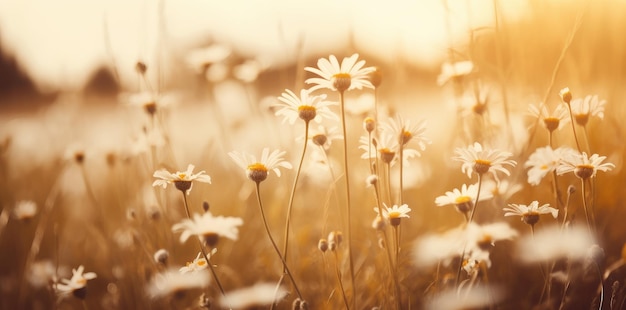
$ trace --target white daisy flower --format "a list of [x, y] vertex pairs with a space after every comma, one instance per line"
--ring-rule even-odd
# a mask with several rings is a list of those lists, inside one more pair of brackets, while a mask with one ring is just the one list
[[80, 299], [84, 299], [87, 293], [86, 286], [88, 280], [94, 279], [98, 276], [93, 272], [82, 273], [84, 272], [84, 266], [80, 265], [77, 269], [72, 269], [72, 275], [71, 279], [61, 279], [61, 283], [56, 283], [52, 285], [55, 291], [60, 298], [64, 298], [69, 296], [71, 294]]
[[282, 176], [279, 167], [282, 167], [288, 169], [292, 169], [292, 165], [283, 159], [286, 152], [284, 151], [275, 150], [270, 153], [269, 148], [264, 148], [262, 152], [260, 160], [259, 160], [253, 155], [241, 152], [233, 151], [228, 154], [238, 166], [244, 169], [248, 178], [257, 183], [264, 181], [268, 175], [268, 171], [272, 170], [278, 177]]
[[[442, 206], [451, 205], [455, 206], [458, 211], [463, 214], [466, 214], [473, 209], [474, 205], [474, 201], [478, 194], [478, 183], [467, 186], [466, 184], [463, 184], [460, 190], [456, 188], [451, 191], [447, 191], [444, 195], [440, 196], [435, 199], [435, 204], [438, 206]], [[492, 198], [493, 196], [491, 192], [481, 189], [480, 196], [478, 197], [479, 201], [487, 200]]]
[[606, 156], [599, 156], [598, 154], [594, 154], [590, 157], [584, 152], [581, 154], [573, 150], [570, 152], [566, 152], [556, 170], [558, 175], [562, 175], [566, 173], [573, 172], [578, 177], [584, 180], [596, 175], [597, 171], [601, 171], [605, 172], [613, 169], [615, 165], [611, 163], [602, 163], [606, 158]]
[[507, 180], [503, 180], [499, 182], [492, 180], [484, 180], [482, 186], [486, 191], [491, 193], [493, 197], [497, 198], [501, 201], [505, 201], [524, 188], [525, 187], [518, 183], [517, 182], [511, 183]]
[[24, 221], [31, 219], [36, 215], [37, 211], [37, 204], [33, 201], [28, 200], [18, 201], [13, 211], [13, 215], [16, 219], [21, 220], [26, 220]]
[[[400, 206], [394, 205], [390, 208], [385, 204], [383, 202], [382, 215], [383, 217], [389, 220], [392, 226], [397, 226], [400, 224], [401, 218], [407, 218], [411, 217], [408, 214], [411, 210], [406, 203]], [[373, 210], [380, 216], [378, 207]]]
[[570, 105], [572, 110], [573, 117], [577, 124], [581, 126], [585, 126], [588, 122], [590, 117], [595, 116], [601, 119], [605, 118], [604, 117], [604, 112], [605, 108], [606, 100], [599, 100], [598, 95], [589, 95], [584, 98], [575, 99], [571, 101]]
[[201, 215], [197, 213], [193, 215], [193, 219], [184, 219], [179, 223], [172, 225], [172, 232], [182, 232], [180, 238], [180, 242], [184, 242], [193, 235], [197, 235], [200, 240], [205, 242], [210, 247], [214, 247], [217, 243], [220, 237], [224, 237], [233, 240], [238, 240], [238, 226], [243, 225], [243, 219], [236, 217], [213, 216], [209, 210]]
[[508, 223], [502, 222], [481, 225], [471, 222], [467, 226], [465, 231], [468, 249], [470, 253], [474, 251], [486, 251], [495, 245], [496, 242], [506, 240], [511, 240], [518, 236], [518, 232], [514, 229], [510, 227]]
[[581, 225], [569, 227], [563, 230], [559, 225], [552, 225], [551, 227], [543, 229], [535, 233], [534, 236], [528, 235], [520, 239], [517, 243], [517, 255], [513, 256], [526, 263], [530, 263], [552, 261], [567, 257], [573, 259], [581, 259], [587, 254], [587, 250], [596, 242], [588, 230]]
[[437, 78], [437, 83], [439, 86], [443, 86], [451, 80], [458, 80], [470, 74], [474, 71], [474, 66], [473, 62], [469, 61], [461, 61], [452, 63], [448, 62], [443, 63], [441, 68], [441, 72]]
[[551, 132], [555, 130], [560, 130], [566, 124], [570, 121], [568, 107], [561, 103], [560, 102], [552, 113], [549, 113], [547, 108], [544, 104], [539, 107], [532, 105], [529, 106], [529, 111], [532, 116], [537, 118], [542, 121], [543, 125]]
[[367, 88], [374, 88], [368, 78], [369, 73], [375, 70], [373, 67], [362, 67], [366, 64], [364, 60], [357, 61], [359, 56], [356, 52], [352, 56], [344, 58], [340, 66], [337, 59], [334, 55], [330, 55], [329, 59], [322, 58], [317, 61], [318, 68], [306, 67], [305, 70], [316, 74], [321, 77], [310, 78], [305, 81], [308, 84], [317, 84], [309, 89], [310, 92], [323, 88], [335, 91], [343, 92], [347, 90]]
[[411, 120], [405, 120], [399, 115], [395, 118], [389, 118], [388, 121], [381, 124], [381, 129], [390, 133], [392, 136], [397, 138], [400, 144], [405, 145], [411, 142], [413, 142], [418, 145], [420, 150], [424, 152], [426, 145], [432, 142], [423, 135], [426, 130], [426, 121], [421, 121], [411, 125]]
[[528, 183], [535, 186], [539, 184], [546, 175], [556, 170], [562, 158], [563, 154], [573, 151], [572, 149], [561, 147], [554, 150], [549, 146], [546, 146], [535, 150], [529, 157], [529, 158], [524, 165], [525, 168], [530, 168], [527, 173], [528, 177], [527, 179]]
[[[188, 262], [187, 264], [179, 269], [179, 272], [183, 274], [193, 272], [198, 272], [204, 270], [208, 267], [208, 263], [206, 259], [203, 257], [202, 252], [199, 252], [197, 256], [192, 262]], [[210, 259], [212, 255], [213, 255], [217, 252], [217, 248], [213, 248], [211, 252], [206, 255]]]
[[154, 275], [146, 288], [148, 295], [152, 298], [159, 298], [169, 296], [175, 296], [189, 290], [205, 288], [210, 284], [210, 274], [205, 270], [196, 272], [182, 273], [174, 269], [169, 269], [170, 270]]
[[161, 186], [166, 189], [168, 183], [173, 183], [177, 189], [182, 191], [188, 194], [191, 190], [194, 181], [206, 183], [211, 183], [211, 179], [210, 176], [206, 175], [205, 171], [201, 171], [195, 174], [193, 174], [194, 165], [189, 164], [187, 170], [183, 172], [178, 171], [175, 173], [171, 173], [164, 169], [159, 170], [153, 173], [153, 177], [158, 178], [158, 180], [155, 180], [152, 185], [155, 186]]
[[505, 165], [516, 166], [516, 161], [507, 158], [512, 157], [512, 153], [494, 149], [484, 149], [480, 143], [476, 142], [474, 144], [469, 146], [466, 148], [456, 148], [455, 152], [458, 156], [452, 158], [455, 160], [463, 162], [462, 168], [462, 172], [467, 174], [467, 176], [471, 178], [472, 173], [475, 172], [480, 175], [489, 172], [493, 175], [496, 180], [499, 180], [497, 176], [497, 170], [507, 175], [511, 173], [503, 166]]
[[334, 120], [339, 120], [338, 116], [328, 108], [330, 106], [338, 104], [334, 102], [325, 101], [326, 95], [311, 96], [309, 91], [302, 89], [299, 97], [287, 88], [278, 99], [280, 101], [272, 106], [280, 108], [280, 109], [274, 113], [278, 116], [284, 116], [283, 123], [287, 121], [293, 125], [298, 117], [306, 122], [313, 120], [320, 124], [323, 118]]
[[[332, 144], [334, 140], [343, 140], [343, 134], [339, 131], [338, 127], [328, 127], [320, 125], [316, 129], [311, 127], [310, 132], [309, 139], [315, 144], [322, 147], [324, 150], [328, 150]], [[303, 140], [305, 136], [301, 136], [298, 140]]]
[[259, 283], [252, 286], [228, 292], [220, 299], [220, 304], [222, 307], [236, 309], [247, 309], [266, 306], [279, 301], [286, 297], [288, 293], [288, 291], [282, 287], [277, 288], [274, 283]]
[[558, 209], [553, 208], [548, 204], [539, 205], [538, 201], [532, 201], [529, 205], [517, 204], [508, 204], [508, 207], [502, 208], [506, 212], [503, 216], [521, 216], [521, 220], [527, 224], [532, 226], [539, 221], [539, 215], [544, 214], [550, 214], [556, 219], [558, 215]]

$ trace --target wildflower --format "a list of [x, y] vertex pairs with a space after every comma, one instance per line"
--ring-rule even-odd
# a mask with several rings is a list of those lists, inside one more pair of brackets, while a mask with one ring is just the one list
[[362, 67], [366, 64], [364, 60], [357, 61], [359, 56], [356, 52], [352, 56], [344, 58], [340, 66], [337, 59], [334, 55], [330, 55], [329, 60], [322, 58], [317, 61], [318, 68], [306, 67], [305, 70], [316, 74], [321, 77], [310, 78], [305, 81], [308, 84], [316, 84], [308, 91], [314, 91], [318, 89], [325, 88], [335, 91], [343, 92], [347, 90], [358, 89], [362, 89], [363, 87], [374, 88], [373, 84], [368, 80], [368, 75], [376, 69], [372, 67]]
[[268, 148], [264, 148], [262, 152], [260, 161], [254, 156], [249, 154], [233, 151], [227, 154], [235, 161], [235, 163], [246, 171], [246, 176], [251, 180], [257, 183], [264, 181], [268, 175], [268, 171], [272, 170], [279, 178], [281, 174], [279, 167], [289, 169], [293, 168], [291, 164], [283, 159], [283, 155], [287, 152], [283, 151], [275, 150], [270, 153]]
[[64, 298], [71, 294], [80, 299], [84, 299], [86, 297], [87, 291], [86, 285], [88, 280], [94, 279], [98, 276], [93, 272], [83, 273], [85, 267], [81, 265], [76, 269], [72, 269], [73, 274], [70, 280], [65, 279], [61, 279], [61, 283], [56, 283], [52, 286], [60, 298]]
[[318, 242], [318, 249], [323, 253], [325, 253], [328, 249], [329, 245], [327, 240], [323, 238], [320, 238]]
[[585, 99], [581, 98], [572, 100], [571, 103], [572, 112], [574, 119], [578, 125], [582, 126], [586, 126], [588, 121], [591, 116], [596, 116], [601, 119], [603, 119], [605, 110], [604, 105], [606, 104], [606, 100], [599, 100], [598, 95], [589, 95], [584, 98]]
[[502, 222], [480, 225], [472, 222], [468, 224], [465, 231], [468, 249], [472, 252], [475, 251], [485, 251], [494, 246], [497, 241], [510, 240], [517, 236], [518, 232], [506, 223]]
[[512, 153], [494, 149], [485, 149], [477, 142], [465, 148], [456, 148], [455, 153], [458, 155], [452, 159], [463, 162], [462, 168], [462, 172], [467, 173], [467, 176], [471, 178], [472, 172], [476, 172], [479, 176], [490, 171], [496, 180], [499, 180], [496, 173], [498, 171], [510, 176], [510, 172], [503, 166], [505, 165], [516, 166], [516, 161], [507, 158], [512, 157]]
[[473, 62], [469, 61], [462, 61], [458, 62], [452, 63], [447, 62], [442, 64], [441, 72], [437, 79], [437, 83], [440, 87], [444, 85], [451, 80], [456, 82], [469, 75], [474, 71], [474, 66]]
[[556, 130], [560, 130], [564, 125], [568, 123], [570, 119], [567, 107], [563, 104], [559, 104], [551, 114], [548, 111], [548, 110], [544, 104], [540, 108], [530, 104], [529, 110], [530, 114], [535, 117], [542, 121], [544, 126], [551, 132]]
[[280, 102], [273, 106], [281, 108], [274, 114], [284, 116], [283, 123], [288, 120], [290, 124], [294, 124], [297, 118], [303, 119], [306, 123], [314, 119], [319, 124], [323, 117], [332, 120], [337, 120], [339, 119], [337, 115], [329, 109], [329, 106], [336, 105], [337, 103], [325, 101], [326, 95], [311, 96], [308, 90], [302, 89], [300, 93], [300, 97], [298, 97], [290, 90], [286, 89], [278, 99]]
[[[382, 210], [382, 216], [390, 221], [391, 226], [397, 226], [400, 224], [401, 218], [409, 218], [408, 214], [411, 210], [406, 203], [400, 206], [394, 205], [390, 208], [384, 204], [384, 208]], [[378, 207], [373, 210], [380, 216]]]
[[487, 192], [491, 193], [493, 197], [498, 199], [498, 200], [503, 202], [507, 200], [516, 193], [523, 189], [522, 185], [516, 182], [511, 184], [508, 180], [503, 180], [499, 182], [492, 180], [485, 180], [482, 186]]
[[188, 194], [191, 190], [193, 181], [196, 181], [210, 184], [211, 180], [210, 176], [206, 175], [205, 171], [201, 171], [195, 174], [193, 174], [194, 165], [189, 164], [187, 170], [183, 172], [178, 171], [175, 173], [170, 173], [164, 169], [154, 172], [153, 177], [160, 179], [154, 181], [152, 185], [155, 186], [161, 186], [166, 189], [168, 183], [173, 183], [177, 189]]
[[329, 244], [329, 248], [331, 251], [335, 251], [337, 247], [341, 244], [343, 240], [343, 236], [341, 231], [331, 231], [328, 235], [327, 239]]
[[585, 257], [587, 251], [595, 242], [593, 236], [582, 226], [573, 226], [563, 230], [559, 225], [554, 225], [548, 228], [535, 232], [534, 237], [530, 236], [526, 236], [517, 242], [517, 257], [522, 261], [527, 263], [551, 261], [567, 257], [574, 259], [579, 259]]
[[370, 141], [368, 136], [361, 136], [359, 140], [360, 144], [359, 148], [366, 152], [360, 157], [364, 159], [376, 158], [376, 152], [378, 152], [380, 157], [379, 157], [384, 163], [391, 164], [394, 159], [395, 159], [398, 146], [397, 140], [394, 140], [390, 134], [386, 133], [381, 133], [378, 139], [374, 139]]
[[19, 201], [16, 205], [14, 211], [13, 209], [13, 214], [16, 219], [26, 221], [31, 219], [36, 215], [37, 211], [37, 204], [33, 201]]
[[371, 117], [366, 117], [363, 122], [363, 128], [369, 133], [373, 132], [375, 130], [376, 126], [376, 121]]
[[180, 238], [180, 242], [185, 242], [190, 236], [195, 235], [202, 241], [203, 241], [210, 247], [214, 247], [217, 243], [220, 237], [225, 237], [232, 240], [238, 240], [238, 226], [243, 225], [243, 219], [235, 217], [213, 216], [210, 212], [206, 212], [201, 215], [197, 213], [193, 215], [193, 219], [184, 219], [179, 223], [172, 226], [172, 231], [177, 232], [182, 231]]
[[150, 281], [146, 289], [148, 294], [151, 298], [159, 298], [168, 296], [181, 297], [185, 291], [194, 289], [207, 287], [210, 282], [210, 276], [206, 271], [202, 271], [190, 273], [182, 273], [177, 270], [169, 269], [167, 271], [154, 275]]
[[521, 216], [521, 220], [527, 224], [534, 226], [539, 220], [539, 215], [544, 214], [550, 214], [556, 219], [558, 215], [558, 210], [554, 208], [550, 207], [550, 204], [545, 204], [540, 207], [538, 201], [532, 201], [529, 205], [515, 204], [508, 204], [508, 207], [502, 209], [507, 212], [503, 216]]
[[248, 309], [266, 306], [279, 301], [286, 297], [288, 292], [282, 287], [277, 288], [275, 284], [271, 283], [258, 283], [252, 286], [240, 289], [226, 293], [221, 299], [220, 303], [222, 307], [237, 309]]
[[[309, 138], [313, 143], [321, 147], [325, 150], [329, 150], [333, 140], [339, 140], [343, 139], [343, 135], [339, 131], [337, 127], [329, 127], [324, 126], [320, 125], [316, 128], [311, 128]], [[296, 140], [303, 140], [305, 136], [301, 136]]]
[[465, 184], [463, 184], [460, 190], [456, 188], [451, 191], [446, 192], [445, 195], [440, 196], [435, 199], [435, 204], [438, 206], [454, 205], [459, 212], [465, 215], [474, 208], [474, 200], [478, 197], [479, 201], [490, 199], [493, 197], [492, 193], [485, 191], [481, 190], [480, 195], [478, 195], [478, 184], [473, 184], [468, 186]]
[[578, 178], [585, 180], [596, 175], [597, 171], [601, 171], [605, 172], [613, 169], [615, 165], [611, 163], [602, 163], [606, 158], [606, 156], [599, 156], [598, 154], [594, 154], [590, 157], [584, 152], [581, 154], [572, 150], [573, 151], [565, 153], [559, 165], [556, 170], [558, 175], [562, 175], [569, 172], [573, 172]]
[[539, 184], [546, 175], [556, 170], [562, 158], [563, 154], [573, 151], [572, 149], [561, 147], [554, 150], [549, 146], [546, 146], [535, 150], [530, 156], [524, 165], [525, 168], [530, 168], [528, 171], [528, 183], [535, 186]]
[[394, 137], [396, 137], [401, 145], [405, 145], [412, 141], [414, 141], [419, 147], [421, 151], [425, 150], [427, 144], [432, 143], [423, 135], [426, 129], [425, 125], [425, 121], [421, 121], [416, 124], [411, 124], [410, 120], [405, 120], [399, 114], [395, 119], [389, 118], [388, 122], [382, 123], [381, 127], [383, 131], [387, 131]]
[[566, 88], [561, 89], [559, 93], [559, 94], [565, 104], [570, 105], [570, 103], [572, 99], [572, 95], [570, 90], [568, 87], [564, 87]]
[[[179, 272], [183, 274], [191, 272], [196, 272], [204, 270], [208, 267], [208, 263], [207, 261], [203, 256], [201, 252], [199, 252], [197, 256], [192, 262], [188, 262], [185, 267], [180, 267]], [[213, 248], [211, 252], [207, 255], [210, 260], [211, 256], [217, 252], [217, 248]]]

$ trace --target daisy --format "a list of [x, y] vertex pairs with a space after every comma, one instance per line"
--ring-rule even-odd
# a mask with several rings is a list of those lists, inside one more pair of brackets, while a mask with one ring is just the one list
[[267, 178], [269, 170], [272, 170], [279, 178], [281, 175], [279, 168], [279, 166], [290, 170], [293, 166], [282, 158], [286, 152], [284, 151], [275, 150], [270, 153], [268, 148], [264, 148], [261, 155], [261, 159], [259, 160], [253, 155], [235, 151], [231, 152], [227, 154], [235, 161], [235, 163], [246, 171], [246, 176], [254, 182], [259, 183], [263, 181]]
[[566, 124], [570, 121], [568, 109], [565, 105], [561, 103], [555, 109], [552, 113], [549, 113], [545, 105], [542, 104], [538, 107], [534, 105], [530, 105], [529, 111], [532, 116], [537, 118], [542, 121], [545, 128], [551, 132], [556, 130], [560, 130]]
[[426, 125], [425, 121], [420, 121], [415, 124], [411, 124], [410, 120], [404, 120], [399, 114], [395, 119], [389, 118], [388, 122], [383, 122], [381, 125], [381, 129], [390, 133], [393, 137], [397, 137], [400, 144], [405, 145], [412, 141], [416, 143], [421, 151], [425, 150], [427, 144], [432, 143], [423, 135], [426, 129]]
[[[204, 270], [208, 267], [208, 263], [207, 261], [203, 256], [201, 252], [199, 252], [196, 258], [191, 262], [189, 262], [184, 266], [179, 269], [179, 272], [183, 274], [192, 272], [193, 273], [198, 272]], [[211, 252], [207, 255], [210, 260], [211, 256], [217, 252], [217, 248], [213, 248]]]
[[599, 100], [598, 95], [589, 95], [584, 98], [585, 99], [581, 98], [572, 100], [570, 105], [571, 105], [573, 117], [577, 124], [581, 126], [586, 126], [588, 121], [591, 116], [596, 116], [601, 119], [603, 119], [605, 110], [604, 105], [606, 104], [606, 100]]
[[482, 187], [486, 189], [487, 192], [491, 193], [493, 197], [498, 199], [500, 201], [505, 201], [524, 188], [522, 185], [516, 182], [512, 183], [506, 180], [503, 180], [499, 182], [492, 180], [487, 180], [483, 183]]
[[550, 204], [545, 204], [540, 207], [538, 201], [532, 201], [529, 205], [515, 204], [508, 204], [508, 207], [502, 209], [507, 212], [503, 216], [521, 216], [521, 220], [527, 224], [534, 226], [539, 220], [539, 215], [544, 214], [550, 214], [556, 219], [558, 215], [558, 210], [554, 208], [550, 207]]
[[359, 148], [365, 151], [362, 155], [361, 158], [365, 159], [376, 158], [377, 156], [376, 152], [378, 152], [379, 158], [385, 163], [389, 164], [395, 159], [398, 146], [398, 140], [393, 138], [391, 134], [383, 132], [379, 135], [378, 139], [372, 139], [371, 143], [368, 136], [361, 136], [359, 140], [360, 144]]
[[248, 309], [270, 305], [281, 300], [287, 296], [288, 291], [281, 287], [277, 288], [275, 284], [271, 283], [258, 283], [252, 286], [240, 289], [226, 293], [220, 300], [220, 305], [225, 308], [242, 309]]
[[518, 235], [517, 231], [509, 226], [509, 224], [502, 222], [481, 225], [471, 222], [467, 226], [465, 232], [465, 236], [468, 248], [470, 253], [475, 252], [479, 253], [488, 251], [491, 247], [495, 246], [496, 241], [511, 240]]
[[[465, 215], [474, 208], [474, 200], [478, 195], [478, 184], [473, 184], [468, 186], [465, 184], [463, 184], [460, 190], [456, 188], [451, 191], [446, 192], [445, 195], [440, 196], [435, 199], [435, 204], [438, 206], [454, 205], [459, 212]], [[487, 191], [481, 190], [479, 197], [478, 196], [479, 201], [490, 199], [493, 197], [492, 193]]]
[[[328, 150], [332, 144], [332, 141], [337, 140], [343, 140], [343, 135], [339, 131], [337, 127], [328, 127], [320, 125], [315, 129], [311, 129], [310, 137], [309, 137], [312, 142], [317, 145], [321, 147], [325, 150]], [[304, 135], [298, 139], [300, 140], [304, 139]]]
[[564, 153], [573, 151], [572, 149], [561, 147], [554, 150], [549, 146], [546, 146], [535, 150], [530, 156], [523, 166], [526, 168], [530, 168], [527, 173], [528, 177], [527, 179], [528, 183], [534, 186], [538, 185], [547, 174], [556, 170]]
[[13, 214], [16, 219], [26, 221], [31, 219], [36, 215], [37, 211], [37, 205], [35, 202], [31, 201], [19, 201], [16, 205], [13, 211]]
[[[407, 218], [411, 217], [408, 214], [411, 210], [406, 203], [400, 206], [394, 205], [390, 208], [383, 203], [384, 207], [382, 210], [383, 214], [381, 215], [385, 218], [389, 220], [392, 226], [397, 226], [400, 224], [401, 218]], [[380, 216], [378, 207], [373, 210]]]
[[455, 152], [458, 156], [452, 158], [455, 160], [463, 162], [462, 168], [462, 172], [467, 174], [467, 176], [471, 178], [472, 172], [476, 172], [479, 176], [490, 171], [496, 180], [499, 180], [497, 176], [497, 170], [507, 175], [511, 173], [503, 166], [506, 165], [515, 166], [516, 162], [508, 158], [513, 155], [509, 152], [493, 149], [485, 149], [477, 142], [465, 148], [456, 148]]
[[569, 105], [570, 105], [572, 98], [572, 94], [569, 88], [568, 87], [564, 87], [566, 88], [561, 89], [559, 93], [560, 96], [563, 102]]
[[587, 250], [596, 242], [590, 232], [581, 225], [576, 225], [563, 229], [558, 225], [554, 225], [548, 228], [543, 229], [530, 236], [526, 236], [517, 242], [517, 255], [513, 255], [522, 261], [528, 263], [554, 261], [566, 257], [573, 259], [578, 259], [582, 258], [587, 254]]
[[447, 62], [442, 64], [441, 71], [437, 79], [437, 83], [439, 86], [443, 86], [451, 80], [454, 81], [459, 81], [464, 77], [470, 75], [474, 70], [474, 66], [473, 62], [469, 61], [461, 61], [453, 63]]
[[207, 287], [210, 282], [210, 277], [206, 270], [196, 272], [182, 273], [177, 270], [169, 269], [167, 271], [154, 275], [150, 281], [146, 289], [149, 296], [153, 298], [159, 298], [169, 296], [181, 296], [185, 291], [194, 289]]
[[318, 68], [306, 67], [305, 70], [316, 74], [321, 77], [310, 78], [305, 81], [308, 84], [316, 84], [308, 90], [311, 92], [322, 88], [326, 88], [335, 91], [343, 92], [347, 90], [367, 88], [374, 88], [368, 77], [369, 73], [375, 70], [373, 67], [362, 67], [366, 64], [364, 60], [357, 61], [359, 56], [356, 52], [352, 56], [344, 58], [340, 66], [337, 59], [334, 55], [330, 55], [329, 59], [322, 58], [317, 61]]
[[179, 223], [172, 225], [172, 231], [176, 232], [182, 231], [180, 238], [180, 242], [185, 242], [190, 236], [195, 235], [202, 241], [203, 241], [210, 247], [214, 247], [217, 243], [220, 237], [225, 237], [232, 240], [238, 240], [238, 226], [243, 225], [243, 219], [235, 217], [213, 216], [209, 210], [201, 215], [197, 213], [193, 215], [193, 219], [184, 219]]
[[94, 279], [98, 276], [93, 272], [84, 273], [84, 266], [80, 265], [77, 269], [72, 270], [72, 275], [71, 279], [61, 279], [61, 283], [56, 283], [52, 286], [61, 299], [67, 297], [71, 294], [80, 299], [85, 299], [87, 292], [86, 286], [88, 280]]
[[605, 172], [613, 169], [615, 165], [611, 163], [602, 163], [606, 158], [606, 156], [599, 156], [598, 154], [594, 154], [590, 157], [584, 152], [581, 154], [573, 150], [563, 155], [563, 158], [556, 170], [558, 175], [562, 175], [569, 172], [573, 172], [578, 178], [585, 180], [596, 175], [597, 171], [601, 171]]
[[173, 183], [177, 189], [188, 194], [191, 190], [193, 181], [196, 181], [210, 184], [211, 180], [210, 176], [206, 175], [205, 171], [201, 171], [195, 174], [193, 174], [194, 165], [189, 164], [187, 170], [183, 172], [178, 171], [175, 173], [171, 173], [164, 169], [159, 170], [153, 173], [153, 177], [158, 178], [158, 180], [155, 180], [152, 185], [155, 186], [161, 186], [166, 189], [168, 183]]
[[308, 123], [309, 121], [314, 120], [319, 124], [323, 117], [332, 120], [339, 120], [338, 116], [329, 109], [329, 106], [336, 105], [337, 103], [325, 101], [327, 95], [310, 96], [309, 91], [302, 89], [300, 93], [300, 97], [296, 96], [291, 90], [286, 89], [278, 99], [280, 101], [272, 106], [280, 108], [275, 114], [284, 116], [283, 123], [286, 121], [293, 125], [298, 117]]

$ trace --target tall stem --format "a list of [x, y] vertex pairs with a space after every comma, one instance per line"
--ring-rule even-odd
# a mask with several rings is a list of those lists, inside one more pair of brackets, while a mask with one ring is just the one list
[[[466, 226], [467, 227], [472, 221], [476, 210], [478, 206], [479, 199], [482, 186], [482, 174], [478, 174], [478, 188], [474, 205], [471, 213], [467, 221]], [[457, 286], [459, 283], [460, 277], [464, 259], [466, 252], [466, 246], [464, 246], [457, 271], [456, 282]]]
[[333, 252], [335, 259], [336, 274], [342, 295], [345, 306], [347, 310], [351, 309], [350, 308], [348, 300], [345, 291], [341, 277], [341, 273], [339, 267], [339, 262], [338, 255], [336, 250], [331, 251]]
[[581, 179], [581, 195], [584, 209], [587, 222], [589, 231], [592, 235], [595, 230], [595, 220], [593, 214], [590, 215], [590, 213], [588, 209], [586, 198], [586, 179]]
[[274, 249], [279, 257], [283, 265], [283, 267], [290, 279], [299, 298], [303, 300], [302, 295], [293, 277], [291, 272], [288, 267], [277, 245], [272, 236], [266, 219], [260, 194], [260, 182], [256, 182], [256, 194], [259, 208], [265, 229]]
[[352, 252], [352, 245], [351, 238], [352, 240], [351, 227], [351, 207], [350, 188], [348, 159], [347, 136], [346, 122], [345, 115], [345, 111], [344, 92], [340, 90], [340, 105], [343, 136], [344, 162], [345, 179], [347, 211], [347, 239], [348, 253], [350, 269], [351, 281], [353, 293], [353, 308], [357, 309], [356, 308], [356, 290], [355, 281], [354, 264]]

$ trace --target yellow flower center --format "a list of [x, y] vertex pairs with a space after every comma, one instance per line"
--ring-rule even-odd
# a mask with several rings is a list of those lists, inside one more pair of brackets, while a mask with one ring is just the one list
[[401, 213], [397, 211], [393, 211], [388, 213], [388, 217], [391, 219], [395, 218], [399, 218], [401, 214]]
[[350, 79], [351, 77], [352, 76], [348, 73], [337, 73], [332, 76], [332, 77], [336, 79]]
[[207, 263], [203, 258], [201, 261], [200, 259], [197, 263], [198, 266], [201, 267], [207, 265]]
[[409, 142], [413, 136], [411, 132], [404, 130], [403, 131], [401, 135], [402, 143], [403, 145]]
[[256, 163], [248, 165], [247, 169], [251, 171], [258, 172], [267, 172], [268, 170], [264, 164], [260, 163]]
[[178, 173], [178, 178], [182, 180], [185, 180], [186, 176], [186, 173]]
[[472, 200], [471, 197], [467, 196], [460, 196], [455, 199], [455, 204], [460, 204], [470, 202]]
[[545, 165], [543, 165], [539, 168], [542, 170], [547, 170], [548, 168], [548, 166], [544, 164]]
[[480, 159], [476, 159], [475, 162], [474, 166], [474, 170], [479, 174], [483, 174], [487, 172], [491, 166], [491, 162], [487, 160]]
[[82, 285], [86, 285], [87, 281], [85, 278], [79, 278], [76, 282], [77, 284]]

